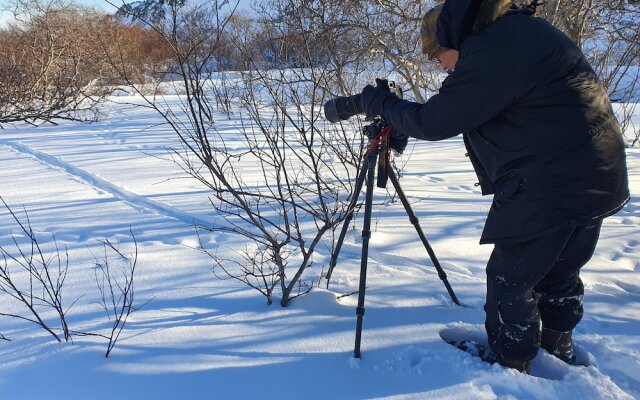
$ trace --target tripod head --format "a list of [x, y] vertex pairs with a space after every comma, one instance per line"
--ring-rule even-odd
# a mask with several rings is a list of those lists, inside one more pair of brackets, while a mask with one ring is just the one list
[[367, 149], [364, 156], [368, 158], [368, 162], [373, 166], [376, 162], [376, 157], [378, 157], [377, 170], [377, 180], [376, 185], [380, 188], [386, 188], [387, 183], [391, 166], [391, 152], [392, 146], [391, 142], [393, 137], [393, 129], [381, 116], [369, 117], [371, 122], [363, 127], [363, 133], [368, 139]]
[[384, 118], [380, 116], [368, 116], [365, 120], [371, 122], [368, 124], [363, 126], [363, 132], [366, 137], [370, 140], [374, 139], [382, 132], [384, 128], [388, 125]]

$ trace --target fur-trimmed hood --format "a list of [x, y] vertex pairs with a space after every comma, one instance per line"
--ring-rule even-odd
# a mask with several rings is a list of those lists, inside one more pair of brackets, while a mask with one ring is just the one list
[[499, 18], [507, 14], [509, 10], [515, 7], [514, 3], [510, 0], [483, 0], [478, 11], [472, 31], [472, 33], [479, 32], [494, 22]]
[[501, 17], [507, 14], [510, 9], [514, 8], [514, 4], [512, 0], [447, 0], [444, 5], [438, 19], [436, 37], [439, 44], [444, 47], [459, 50], [464, 40], [469, 34], [473, 34], [481, 31]]

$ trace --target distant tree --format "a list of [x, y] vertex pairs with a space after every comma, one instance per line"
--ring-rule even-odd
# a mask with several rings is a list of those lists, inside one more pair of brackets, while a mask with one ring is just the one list
[[[433, 74], [434, 64], [427, 61], [421, 53], [419, 32], [421, 17], [432, 3], [415, 0], [386, 1], [362, 0], [339, 1], [321, 0], [266, 0], [259, 9], [259, 15], [274, 27], [275, 39], [279, 39], [276, 55], [281, 59], [286, 56], [286, 66], [326, 68], [333, 79], [325, 85], [329, 92], [335, 94], [351, 94], [362, 88], [364, 82], [371, 81], [375, 77], [392, 77], [400, 83], [417, 102], [425, 102], [425, 91], [433, 89], [438, 78]], [[310, 51], [304, 52], [308, 43], [314, 43]]]
[[[116, 16], [127, 18], [133, 21], [147, 21], [156, 25], [162, 24], [168, 22], [173, 16], [177, 15], [177, 10], [186, 5], [187, 0], [141, 0], [123, 4], [116, 13]], [[118, 4], [109, 2], [114, 6]]]
[[100, 28], [95, 33], [96, 43], [100, 45], [96, 52], [103, 55], [106, 66], [100, 74], [100, 80], [103, 85], [116, 85], [130, 82], [143, 84], [152, 81], [160, 81], [171, 71], [172, 55], [171, 49], [163, 39], [153, 30], [143, 26], [129, 23], [121, 18], [106, 16], [100, 21]]
[[616, 0], [550, 0], [542, 3], [538, 8], [538, 14], [565, 32], [575, 43], [581, 47], [592, 64], [603, 82], [607, 86], [614, 101], [640, 101], [640, 79], [638, 68], [640, 64], [640, 6], [636, 1]]
[[103, 67], [102, 58], [96, 48], [93, 32], [98, 28], [95, 22], [101, 16], [96, 12], [65, 3], [61, 0], [15, 0], [12, 9], [17, 20], [0, 31], [0, 125], [18, 121], [27, 121], [32, 123], [53, 122], [57, 119], [82, 120], [95, 118], [97, 105], [107, 92], [92, 83]]
[[367, 47], [370, 53], [377, 56], [379, 60], [390, 73], [400, 78], [403, 83], [416, 101], [422, 103], [426, 101], [426, 89], [434, 87], [434, 79], [438, 79], [432, 72], [434, 65], [421, 54], [420, 25], [422, 17], [430, 7], [434, 6], [436, 2], [417, 0], [359, 0], [360, 8], [364, 14], [354, 21], [358, 34], [365, 38]]
[[127, 75], [135, 82], [141, 83], [158, 78], [167, 72], [170, 50], [154, 31], [138, 25], [132, 25], [101, 12], [79, 6], [64, 0], [12, 0], [11, 8], [16, 20], [0, 31], [0, 129], [3, 124], [21, 121], [37, 124], [44, 122], [54, 123], [58, 120], [95, 120], [98, 115], [98, 105], [113, 91], [113, 86], [122, 82], [120, 75]]
[[258, 9], [258, 16], [264, 36], [270, 40], [269, 46], [273, 68], [314, 68], [322, 70], [323, 82], [318, 82], [329, 95], [347, 95], [359, 90], [379, 67], [379, 63], [373, 63], [366, 43], [367, 38], [358, 31], [354, 21], [361, 12], [356, 5], [350, 2], [322, 0], [317, 1], [295, 0], [267, 0]]

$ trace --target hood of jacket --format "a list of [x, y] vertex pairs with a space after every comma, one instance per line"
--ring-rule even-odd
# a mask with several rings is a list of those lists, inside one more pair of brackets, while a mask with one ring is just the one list
[[499, 18], [507, 14], [514, 6], [512, 0], [447, 0], [444, 4], [438, 20], [437, 26], [436, 37], [440, 46], [457, 50], [459, 51], [466, 37], [470, 35], [481, 31], [490, 25]]

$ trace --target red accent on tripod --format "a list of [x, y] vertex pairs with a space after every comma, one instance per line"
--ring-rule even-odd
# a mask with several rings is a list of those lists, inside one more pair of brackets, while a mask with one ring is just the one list
[[393, 128], [390, 124], [386, 124], [383, 128], [369, 143], [367, 150], [362, 158], [364, 158], [373, 153], [384, 150], [384, 153], [379, 153], [378, 168], [378, 174], [377, 187], [386, 188], [386, 183], [389, 177], [390, 170], [391, 166], [390, 162], [391, 158], [391, 148], [390, 144]]

